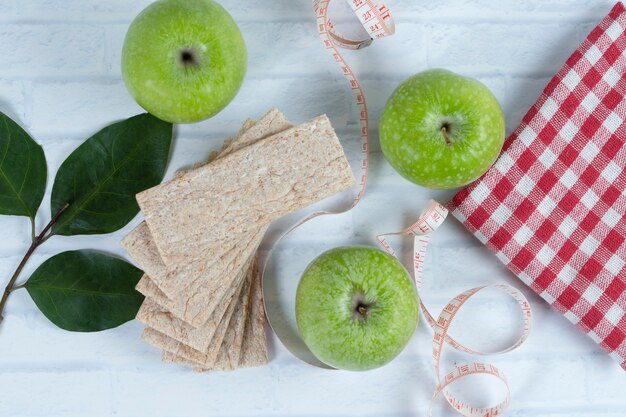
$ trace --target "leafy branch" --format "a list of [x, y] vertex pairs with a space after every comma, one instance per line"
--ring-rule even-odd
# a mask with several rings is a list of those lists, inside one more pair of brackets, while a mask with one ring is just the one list
[[59, 327], [74, 331], [98, 331], [117, 326], [133, 318], [143, 299], [133, 288], [142, 275], [140, 270], [118, 258], [93, 251], [71, 251], [56, 255], [44, 262], [23, 285], [15, 285], [21, 272], [38, 247], [55, 235], [71, 236], [111, 233], [123, 227], [137, 215], [139, 208], [135, 200], [135, 194], [161, 183], [168, 163], [172, 137], [172, 125], [147, 114], [138, 115], [106, 127], [85, 141], [64, 161], [56, 175], [51, 197], [51, 219], [38, 236], [35, 229], [35, 218], [44, 195], [47, 179], [47, 167], [43, 149], [16, 123], [0, 112], [0, 214], [30, 217], [32, 242], [8, 283], [0, 301], [0, 322], [2, 322], [4, 308], [11, 293], [25, 287], [38, 307], [46, 317]]

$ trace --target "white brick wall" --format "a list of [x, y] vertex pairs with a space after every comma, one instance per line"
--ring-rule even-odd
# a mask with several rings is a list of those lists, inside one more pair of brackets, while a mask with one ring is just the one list
[[[138, 341], [142, 326], [135, 322], [100, 334], [72, 334], [56, 329], [41, 316], [25, 292], [16, 292], [10, 299], [6, 319], [0, 328], [0, 416], [191, 416], [209, 415], [248, 416], [424, 416], [434, 384], [428, 330], [421, 326], [407, 350], [389, 366], [366, 374], [322, 371], [302, 364], [273, 341], [271, 366], [228, 374], [198, 375], [160, 362], [158, 351]], [[398, 34], [366, 50], [346, 54], [364, 81], [374, 127], [388, 96], [402, 78], [429, 67], [446, 67], [479, 78], [491, 87], [505, 108], [509, 130], [513, 129], [554, 72], [613, 3], [608, 0], [388, 0], [398, 23]], [[142, 111], [126, 93], [119, 72], [120, 49], [127, 25], [150, 0], [0, 0], [0, 109], [20, 121], [45, 148], [52, 179], [63, 158], [86, 137], [108, 123]], [[350, 91], [316, 36], [309, 0], [221, 0], [241, 25], [249, 47], [250, 67], [245, 85], [232, 105], [214, 119], [196, 125], [180, 127], [169, 173], [198, 159], [239, 127], [244, 116], [257, 117], [273, 105], [284, 109], [295, 122], [323, 113], [329, 113], [351, 159], [358, 158], [357, 118]], [[624, 373], [595, 344], [526, 289], [536, 312], [535, 329], [529, 342], [517, 352], [492, 360], [508, 374], [514, 399], [508, 415], [512, 417], [624, 417], [626, 404]], [[431, 197], [446, 201], [451, 192], [431, 192], [406, 183], [391, 169], [373, 143], [371, 186], [366, 199], [353, 213], [307, 225], [278, 253], [282, 271], [296, 279], [307, 261], [325, 249], [347, 242], [373, 244], [373, 234], [398, 229], [410, 222]], [[448, 298], [473, 285], [494, 282], [522, 284], [456, 222], [451, 220], [435, 237], [428, 256], [423, 296], [433, 309], [441, 308]], [[461, 339], [481, 343], [477, 336], [483, 322], [490, 321], [486, 329], [501, 344], [512, 338], [511, 303], [486, 293], [482, 300], [469, 305], [455, 331]], [[0, 283], [5, 283], [28, 244], [29, 227], [25, 218], [0, 217]], [[87, 246], [122, 254], [118, 241], [137, 221], [122, 231], [103, 237], [55, 238], [42, 248], [25, 269], [24, 278], [53, 253]], [[462, 388], [467, 396], [486, 382], [479, 380]], [[41, 227], [49, 215], [46, 197], [38, 222]], [[463, 360], [458, 354], [450, 353], [447, 360]]]

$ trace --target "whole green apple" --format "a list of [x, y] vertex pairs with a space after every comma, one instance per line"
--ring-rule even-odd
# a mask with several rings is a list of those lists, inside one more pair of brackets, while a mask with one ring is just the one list
[[418, 74], [401, 83], [387, 103], [380, 121], [380, 141], [382, 150], [389, 163], [405, 178], [419, 185], [435, 189], [450, 189], [466, 185], [483, 175], [495, 161], [501, 152], [505, 136], [505, 121], [500, 105], [495, 97], [486, 86], [477, 80], [461, 76], [443, 69], [433, 69]]
[[296, 320], [302, 339], [311, 351], [320, 361], [335, 368], [354, 371], [362, 371], [377, 368], [389, 362], [402, 351], [415, 331], [418, 322], [419, 304], [416, 288], [403, 265], [392, 256], [381, 250], [370, 247], [353, 246], [338, 248], [325, 252], [313, 261], [305, 271], [299, 283], [296, 298]]
[[235, 22], [224, 8], [212, 0], [159, 0], [144, 9], [133, 21], [126, 35], [122, 53], [122, 74], [129, 92], [142, 107], [160, 119], [175, 123], [191, 123], [210, 118], [223, 109], [236, 95], [243, 81], [247, 66], [247, 53], [244, 39]]

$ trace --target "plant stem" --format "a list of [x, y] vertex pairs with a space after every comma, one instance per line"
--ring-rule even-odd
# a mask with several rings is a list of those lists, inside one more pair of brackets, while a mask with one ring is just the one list
[[30, 217], [31, 229], [31, 242], [34, 242], [36, 238], [36, 232], [35, 219], [34, 217]]
[[[15, 286], [16, 281], [25, 266], [27, 262], [38, 247], [50, 236], [46, 236], [52, 227], [58, 220], [62, 214], [70, 204], [66, 204], [57, 212], [39, 235], [34, 237], [30, 246], [8, 283], [0, 300], [0, 323], [3, 319], [3, 311], [8, 298], [12, 291], [23, 286]], [[34, 220], [32, 220], [32, 221], [34, 225]]]
[[4, 291], [3, 297], [0, 301], [0, 322], [4, 319], [2, 312], [9, 296], [18, 277], [28, 260], [31, 256], [38, 246], [35, 239], [31, 244], [28, 250], [15, 271], [8, 284]]

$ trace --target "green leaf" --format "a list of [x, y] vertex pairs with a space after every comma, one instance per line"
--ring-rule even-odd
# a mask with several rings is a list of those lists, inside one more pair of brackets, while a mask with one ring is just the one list
[[47, 167], [44, 153], [42, 147], [33, 140], [26, 131], [6, 115], [0, 112], [0, 214], [24, 216], [34, 219], [45, 192], [47, 177]]
[[134, 318], [144, 298], [135, 290], [135, 286], [143, 274], [141, 270], [120, 259], [97, 252], [83, 250], [65, 252], [50, 258], [39, 267], [28, 280], [25, 287], [37, 306], [48, 319], [59, 327], [69, 331], [86, 332], [99, 331], [116, 327]]
[[162, 181], [168, 162], [172, 137], [172, 124], [160, 120], [149, 114], [143, 114], [108, 126], [81, 144], [65, 161], [59, 169], [53, 187], [51, 201], [52, 216], [66, 204], [70, 205], [52, 228], [52, 234], [63, 235], [96, 234], [111, 233], [123, 227], [135, 217], [139, 210], [135, 197], [137, 193], [157, 185]]

